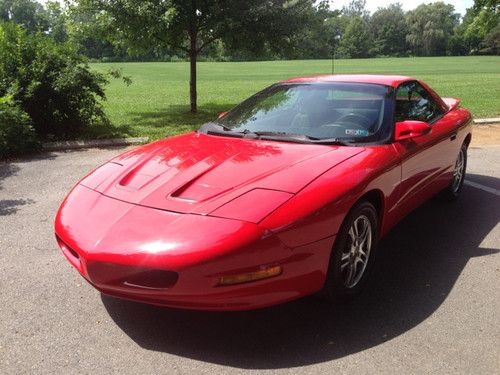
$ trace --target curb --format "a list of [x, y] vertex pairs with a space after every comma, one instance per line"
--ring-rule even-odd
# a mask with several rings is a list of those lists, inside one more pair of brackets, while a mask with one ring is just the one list
[[478, 125], [482, 125], [497, 124], [497, 123], [500, 124], [500, 118], [486, 118], [482, 119], [475, 119], [473, 120], [474, 124]]
[[43, 144], [42, 145], [43, 150], [49, 151], [66, 150], [75, 149], [90, 148], [94, 148], [112, 146], [122, 146], [143, 144], [149, 141], [149, 137], [137, 137], [135, 138], [117, 138], [113, 139], [93, 140], [67, 141], [48, 142]]

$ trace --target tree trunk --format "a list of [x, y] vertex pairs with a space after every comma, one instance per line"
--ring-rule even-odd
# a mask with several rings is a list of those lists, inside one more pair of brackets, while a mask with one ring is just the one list
[[196, 35], [191, 35], [190, 40], [190, 50], [189, 54], [190, 58], [190, 99], [191, 113], [197, 113], [197, 58], [196, 39]]

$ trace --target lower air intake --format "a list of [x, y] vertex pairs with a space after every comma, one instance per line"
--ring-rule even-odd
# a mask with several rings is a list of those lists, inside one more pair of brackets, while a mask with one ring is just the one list
[[99, 262], [95, 262], [88, 265], [88, 273], [92, 282], [98, 286], [107, 287], [125, 287], [143, 289], [168, 289], [174, 286], [178, 279], [178, 273], [173, 271], [123, 265], [111, 263]]

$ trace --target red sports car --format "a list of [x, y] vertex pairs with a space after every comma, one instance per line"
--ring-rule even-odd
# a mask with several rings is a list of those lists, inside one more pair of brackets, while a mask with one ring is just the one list
[[194, 132], [158, 141], [124, 153], [101, 166], [78, 183], [63, 202], [55, 220], [56, 239], [65, 256], [90, 284], [105, 294], [148, 303], [181, 308], [213, 310], [238, 310], [253, 309], [284, 302], [321, 291], [333, 298], [354, 296], [361, 290], [367, 279], [379, 239], [414, 208], [438, 193], [450, 199], [456, 198], [462, 189], [466, 167], [467, 149], [471, 139], [471, 114], [455, 99], [441, 98], [423, 82], [405, 76], [373, 75], [329, 75], [290, 79], [270, 86]]

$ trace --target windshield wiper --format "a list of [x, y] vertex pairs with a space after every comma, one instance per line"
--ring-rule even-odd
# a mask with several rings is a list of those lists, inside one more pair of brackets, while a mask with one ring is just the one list
[[230, 128], [224, 125], [217, 123], [211, 122], [203, 124], [199, 129], [198, 132], [201, 132], [210, 135], [219, 135], [231, 137], [242, 138], [244, 137], [244, 134], [240, 132], [236, 132], [234, 131]]
[[296, 134], [284, 132], [272, 131], [261, 131], [251, 132], [247, 130], [246, 130], [243, 132], [251, 133], [255, 134], [259, 136], [300, 136], [300, 134]]
[[333, 145], [350, 146], [357, 141], [353, 139], [327, 138], [323, 139], [301, 134], [297, 134], [274, 131], [252, 131], [245, 129], [242, 131], [235, 131], [228, 127], [218, 123], [211, 122], [203, 125], [199, 128], [199, 131], [211, 135], [218, 135], [239, 138], [248, 138], [266, 140], [291, 142], [297, 143], [314, 144]]
[[301, 143], [333, 145], [351, 146], [350, 140], [344, 140], [337, 138], [331, 138], [323, 139], [301, 134], [297, 134], [281, 132], [255, 132], [254, 134], [258, 135], [259, 139], [263, 139], [281, 141], [287, 141]]
[[253, 132], [258, 138], [258, 139], [278, 141], [285, 141], [299, 143], [310, 143], [312, 140], [312, 138], [308, 136], [300, 134], [295, 134], [283, 132], [263, 131]]
[[326, 139], [314, 139], [312, 142], [316, 144], [332, 145], [351, 146], [356, 142], [352, 139], [329, 138], [324, 138]]

